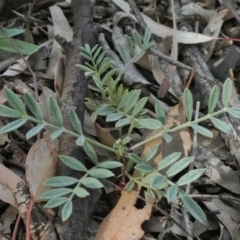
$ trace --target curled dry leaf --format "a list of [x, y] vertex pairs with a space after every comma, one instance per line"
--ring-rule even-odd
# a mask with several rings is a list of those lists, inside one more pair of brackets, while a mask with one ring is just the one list
[[152, 206], [153, 205], [147, 202], [143, 209], [137, 209], [135, 206], [136, 200], [137, 202], [139, 192], [135, 191], [128, 192], [130, 193], [123, 192], [121, 197], [119, 201], [115, 207], [111, 212], [104, 220], [101, 225], [95, 239], [98, 240], [124, 240], [122, 239], [133, 240], [139, 239], [143, 236], [144, 232], [141, 227], [142, 223], [150, 218]]
[[37, 202], [41, 199], [39, 198], [45, 191], [50, 190], [48, 186], [43, 185], [44, 181], [56, 175], [57, 170], [58, 158], [58, 140], [53, 140], [49, 137], [45, 137], [37, 141], [31, 148], [27, 156], [26, 162], [27, 166], [26, 176], [30, 186], [35, 202]]

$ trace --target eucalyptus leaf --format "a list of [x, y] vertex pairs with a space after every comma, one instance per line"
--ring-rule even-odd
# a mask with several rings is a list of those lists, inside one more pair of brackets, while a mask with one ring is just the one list
[[85, 177], [87, 178], [83, 178], [80, 180], [83, 185], [89, 188], [93, 189], [102, 188], [103, 186], [101, 182], [97, 179], [92, 177]]
[[64, 155], [59, 155], [60, 160], [66, 165], [72, 169], [83, 172], [87, 172], [87, 168], [78, 160], [72, 157]]
[[138, 123], [142, 126], [148, 129], [159, 129], [163, 127], [162, 123], [159, 121], [154, 119], [148, 118], [144, 118], [146, 119], [138, 119]]
[[166, 173], [167, 176], [170, 177], [174, 176], [180, 172], [188, 166], [194, 159], [193, 157], [186, 157], [182, 159], [177, 162], [170, 167]]
[[184, 91], [183, 98], [184, 109], [185, 111], [186, 117], [189, 122], [191, 122], [193, 110], [193, 100], [192, 95], [189, 89], [186, 88]]
[[185, 207], [194, 218], [200, 222], [206, 225], [207, 224], [207, 220], [206, 216], [200, 206], [189, 196], [184, 192], [183, 191], [179, 191], [179, 196], [183, 203]]
[[27, 113], [24, 106], [22, 102], [16, 94], [11, 90], [7, 88], [5, 88], [5, 96], [7, 97], [8, 101], [12, 107], [23, 115], [27, 115]]
[[162, 160], [159, 164], [158, 162], [157, 169], [158, 171], [163, 169], [171, 165], [177, 161], [180, 157], [181, 156], [181, 152], [177, 152], [173, 153], [162, 159]]
[[63, 196], [72, 192], [73, 190], [70, 188], [55, 188], [57, 189], [52, 189], [43, 193], [40, 197], [42, 199], [50, 199], [58, 197]]
[[53, 208], [57, 207], [61, 205], [67, 201], [68, 201], [68, 198], [66, 197], [58, 197], [54, 198], [48, 201], [44, 206], [46, 208]]
[[38, 120], [42, 121], [44, 120], [42, 111], [41, 110], [37, 102], [36, 101], [30, 94], [26, 93], [24, 95], [24, 101], [29, 109], [32, 113]]
[[210, 119], [215, 128], [216, 128], [225, 133], [230, 134], [231, 132], [231, 127], [226, 123], [221, 120], [218, 119], [214, 117], [211, 117]]
[[203, 127], [196, 124], [191, 124], [191, 126], [195, 131], [204, 136], [212, 138], [213, 137], [213, 133], [209, 130]]
[[71, 123], [73, 127], [77, 133], [82, 134], [82, 126], [80, 121], [74, 109], [71, 108], [69, 112], [69, 116]]
[[51, 178], [45, 181], [44, 184], [45, 185], [53, 187], [61, 187], [73, 185], [73, 184], [78, 183], [79, 180], [75, 178], [66, 176], [57, 176], [52, 178]]
[[70, 216], [72, 213], [72, 201], [70, 200], [68, 200], [64, 205], [61, 212], [62, 216], [62, 220], [63, 222], [67, 220]]
[[87, 172], [93, 177], [98, 178], [108, 178], [114, 176], [114, 174], [109, 170], [101, 168], [96, 168], [98, 169], [91, 169]]
[[97, 164], [98, 162], [98, 158], [94, 149], [91, 144], [89, 144], [86, 140], [83, 145], [83, 148], [85, 152], [90, 159], [94, 164]]
[[222, 103], [225, 108], [228, 106], [229, 101], [232, 94], [232, 80], [229, 78], [227, 78], [223, 85], [222, 98]]
[[1, 128], [0, 133], [1, 134], [10, 132], [17, 129], [26, 123], [29, 120], [26, 118], [21, 118], [23, 119], [19, 119], [12, 122], [8, 124]]
[[215, 85], [212, 90], [210, 94], [209, 100], [208, 103], [208, 113], [210, 113], [211, 114], [216, 106], [217, 103], [219, 98], [219, 87]]
[[200, 177], [201, 177], [203, 173], [204, 173], [206, 169], [195, 169], [190, 171], [184, 175], [178, 180], [176, 184], [179, 186], [185, 185], [195, 181], [196, 180]]
[[168, 203], [171, 203], [176, 197], [178, 193], [178, 187], [175, 185], [173, 185], [169, 187], [167, 191], [167, 197]]

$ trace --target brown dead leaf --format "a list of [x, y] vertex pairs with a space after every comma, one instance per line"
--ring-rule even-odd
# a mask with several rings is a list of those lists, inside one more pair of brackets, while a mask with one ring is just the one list
[[40, 201], [40, 197], [45, 191], [49, 190], [50, 187], [42, 185], [44, 181], [56, 175], [57, 170], [58, 158], [58, 140], [53, 140], [49, 137], [45, 137], [37, 141], [31, 148], [27, 156], [26, 163], [27, 166], [26, 177], [29, 183], [35, 202]]
[[95, 240], [135, 240], [139, 239], [143, 236], [144, 232], [141, 227], [142, 223], [150, 218], [152, 206], [149, 202], [141, 209], [137, 209], [135, 206], [136, 200], [137, 202], [139, 191], [132, 191], [128, 193], [126, 192], [122, 192], [122, 195], [118, 203], [108, 216], [104, 219], [96, 236]]

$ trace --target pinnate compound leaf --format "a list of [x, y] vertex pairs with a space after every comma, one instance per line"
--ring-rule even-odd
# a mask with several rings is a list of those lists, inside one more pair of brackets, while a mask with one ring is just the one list
[[189, 196], [184, 192], [183, 191], [179, 191], [179, 196], [183, 203], [185, 207], [194, 218], [200, 222], [206, 225], [207, 223], [206, 215], [205, 214], [199, 205]]
[[186, 88], [184, 91], [183, 98], [184, 108], [187, 120], [190, 122], [192, 118], [193, 108], [193, 100], [192, 95], [189, 89]]
[[100, 162], [99, 167], [100, 167], [108, 169], [112, 169], [120, 167], [124, 166], [123, 165], [122, 163], [115, 161], [106, 161], [101, 163]]
[[87, 177], [85, 178], [84, 178], [80, 180], [83, 185], [89, 188], [93, 189], [102, 188], [103, 186], [103, 185], [98, 179], [91, 177]]
[[48, 124], [44, 123], [41, 123], [43, 124], [40, 124], [36, 126], [27, 132], [26, 137], [27, 141], [28, 140], [39, 133], [43, 128], [44, 130], [44, 127]]
[[54, 99], [51, 95], [49, 98], [49, 106], [50, 112], [57, 125], [57, 126], [62, 127], [63, 127], [63, 121], [61, 111], [59, 106], [56, 100], [57, 99]]
[[138, 119], [138, 123], [142, 126], [148, 129], [158, 129], [162, 127], [163, 126], [161, 122], [157, 120], [149, 118], [144, 118], [146, 119]]
[[21, 118], [22, 116], [22, 114], [13, 109], [3, 105], [0, 105], [0, 115], [1, 117], [16, 118]]
[[235, 108], [227, 108], [227, 112], [232, 116], [236, 118], [240, 118], [240, 110]]
[[73, 208], [72, 207], [72, 201], [70, 200], [68, 200], [64, 205], [61, 212], [62, 214], [62, 221], [66, 221], [70, 216], [72, 213]]
[[165, 124], [166, 118], [165, 111], [163, 107], [161, 102], [158, 100], [156, 100], [155, 105], [156, 119], [162, 123], [164, 126]]
[[84, 141], [83, 148], [85, 152], [90, 159], [94, 164], [97, 164], [98, 162], [98, 158], [96, 153], [94, 149], [91, 144], [90, 144], [86, 141]]
[[140, 172], [147, 173], [152, 173], [154, 169], [150, 166], [146, 164], [142, 163], [138, 164], [134, 167], [134, 168], [140, 171]]
[[164, 182], [166, 178], [165, 177], [161, 175], [156, 175], [158, 176], [154, 177], [150, 185], [151, 187], [152, 188], [157, 189], [161, 187]]
[[180, 157], [181, 156], [181, 152], [177, 152], [173, 153], [162, 159], [162, 160], [159, 164], [158, 162], [157, 169], [158, 171], [167, 167], [171, 165], [177, 161]]
[[225, 108], [228, 106], [229, 101], [232, 94], [232, 82], [230, 78], [227, 78], [223, 85], [222, 99], [222, 103]]
[[66, 165], [72, 169], [79, 171], [86, 172], [87, 172], [87, 169], [81, 162], [74, 158], [69, 156], [63, 155], [59, 155], [60, 160]]
[[133, 161], [133, 162], [139, 164], [137, 163], [142, 163], [142, 159], [136, 154], [132, 153], [127, 153], [129, 159]]
[[81, 136], [77, 138], [76, 143], [76, 145], [81, 146], [83, 146], [85, 141], [85, 139], [84, 135], [81, 135]]
[[74, 109], [70, 109], [69, 113], [69, 117], [72, 125], [77, 133], [82, 134], [82, 128], [81, 123]]
[[80, 187], [76, 187], [74, 190], [74, 192], [78, 197], [83, 198], [89, 195], [89, 194], [84, 188]]
[[212, 138], [213, 136], [212, 132], [209, 130], [203, 127], [196, 124], [191, 124], [191, 126], [195, 131], [204, 136]]
[[5, 88], [5, 96], [7, 97], [8, 101], [12, 107], [23, 115], [27, 115], [27, 114], [26, 110], [22, 102], [16, 94], [11, 90], [7, 88]]
[[79, 180], [75, 178], [66, 176], [57, 176], [52, 178], [51, 178], [44, 182], [44, 186], [45, 185], [53, 187], [60, 187], [69, 186], [73, 184], [78, 183]]
[[170, 167], [166, 173], [167, 176], [169, 177], [173, 176], [177, 174], [187, 167], [194, 159], [193, 157], [186, 157], [182, 159], [177, 162]]
[[93, 177], [98, 178], [107, 178], [115, 175], [111, 172], [112, 171], [105, 169], [99, 168], [97, 169], [91, 169], [87, 172]]
[[167, 197], [168, 203], [171, 203], [176, 197], [178, 193], [178, 187], [175, 185], [173, 185], [169, 187], [167, 191]]
[[47, 208], [53, 208], [57, 207], [61, 205], [67, 201], [68, 201], [68, 198], [66, 197], [57, 197], [55, 198], [54, 198], [50, 200], [46, 203], [44, 207]]
[[226, 123], [221, 120], [218, 119], [214, 117], [211, 117], [210, 119], [215, 128], [216, 128], [223, 132], [228, 134], [231, 133], [231, 127]]
[[135, 116], [143, 109], [148, 99], [149, 98], [146, 97], [142, 98], [136, 103], [134, 107], [131, 115], [134, 117]]
[[208, 113], [210, 113], [211, 114], [216, 106], [217, 103], [219, 98], [219, 87], [215, 85], [210, 94], [209, 100], [208, 103]]
[[44, 120], [42, 111], [41, 110], [37, 102], [30, 94], [26, 93], [24, 95], [24, 101], [29, 109], [35, 117], [41, 121], [43, 121]]
[[52, 199], [54, 198], [63, 196], [72, 192], [73, 190], [70, 188], [55, 188], [57, 189], [52, 189], [48, 191], [47, 191], [40, 196], [41, 199]]
[[178, 180], [176, 184], [179, 186], [180, 186], [191, 183], [192, 182], [193, 182], [198, 179], [198, 178], [202, 176], [202, 175], [205, 171], [205, 169], [195, 169], [190, 171], [184, 175]]
[[144, 157], [143, 160], [145, 162], [147, 162], [153, 159], [156, 155], [158, 151], [158, 145], [156, 145], [152, 147], [147, 153]]
[[53, 140], [54, 140], [60, 136], [64, 131], [63, 128], [61, 128], [55, 131], [50, 135]]
[[17, 129], [27, 122], [29, 120], [26, 118], [21, 118], [23, 119], [19, 119], [12, 122], [8, 124], [2, 128], [1, 127], [0, 134], [1, 134], [10, 132]]

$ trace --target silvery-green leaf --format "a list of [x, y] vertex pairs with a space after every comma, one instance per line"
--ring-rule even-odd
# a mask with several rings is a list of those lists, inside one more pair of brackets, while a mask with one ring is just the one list
[[135, 116], [143, 109], [148, 99], [149, 98], [146, 97], [142, 98], [136, 103], [134, 107], [131, 115], [134, 117]]
[[44, 182], [44, 186], [45, 185], [53, 187], [58, 187], [69, 186], [78, 182], [79, 180], [75, 178], [71, 177], [63, 176], [56, 176], [58, 177], [54, 177], [49, 179]]
[[228, 105], [230, 98], [232, 94], [232, 80], [229, 78], [227, 78], [223, 85], [222, 98], [222, 102], [224, 108], [225, 106], [225, 109]]
[[22, 114], [11, 108], [5, 106], [1, 104], [0, 107], [0, 116], [4, 117], [13, 118], [21, 118], [22, 116]]
[[171, 134], [170, 136], [167, 132], [163, 132], [162, 137], [163, 135], [164, 140], [168, 143], [172, 141], [172, 139]]
[[41, 121], [43, 121], [43, 114], [37, 102], [36, 101], [30, 94], [26, 93], [24, 95], [24, 101], [29, 109], [32, 113], [35, 116]]
[[76, 139], [76, 145], [81, 146], [83, 146], [84, 145], [85, 139], [84, 135], [82, 135]]
[[142, 48], [145, 50], [149, 49], [150, 48], [156, 44], [153, 42], [151, 42], [147, 44]]
[[124, 189], [126, 192], [130, 192], [133, 188], [135, 184], [136, 183], [132, 180], [129, 180]]
[[143, 47], [142, 42], [139, 35], [138, 34], [134, 29], [133, 33], [133, 37], [135, 41], [135, 42], [141, 50]]
[[181, 152], [177, 152], [173, 153], [162, 159], [162, 160], [159, 164], [158, 162], [157, 169], [158, 171], [167, 167], [171, 165], [177, 161], [180, 157], [181, 156]]
[[136, 55], [135, 54], [134, 46], [131, 38], [127, 35], [125, 35], [126, 43], [127, 41], [128, 48], [132, 56]]
[[118, 72], [119, 72], [119, 69], [115, 68], [116, 69], [113, 69], [106, 74], [102, 80], [103, 83], [107, 82], [112, 76]]
[[1, 128], [0, 133], [1, 134], [10, 132], [17, 129], [26, 123], [29, 120], [26, 118], [21, 118], [23, 119], [19, 119], [12, 122]]
[[88, 98], [86, 98], [87, 102], [85, 103], [87, 107], [91, 110], [95, 111], [96, 110], [98, 106], [96, 104], [92, 99]]
[[56, 100], [57, 99], [54, 99], [51, 95], [49, 98], [49, 109], [51, 114], [57, 125], [57, 126], [62, 127], [63, 127], [63, 121], [61, 111], [59, 106]]
[[151, 29], [152, 28], [148, 27], [147, 28], [145, 31], [143, 42], [143, 44], [144, 46], [149, 43], [149, 41], [151, 37]]
[[140, 171], [140, 172], [147, 173], [152, 173], [154, 169], [150, 166], [146, 164], [142, 163], [138, 164], [134, 167], [134, 168]]
[[123, 47], [120, 43], [117, 44], [118, 52], [119, 52], [122, 59], [124, 63], [127, 63], [129, 60], [126, 53], [125, 49]]
[[124, 113], [120, 112], [116, 112], [118, 113], [111, 113], [111, 114], [107, 116], [106, 121], [106, 122], [110, 122], [117, 121], [123, 117], [124, 115]]
[[141, 91], [142, 90], [134, 90], [128, 99], [125, 106], [124, 111], [126, 113], [128, 113], [136, 104], [139, 98]]
[[142, 163], [142, 159], [137, 155], [134, 153], [127, 153], [128, 158], [134, 162], [138, 164], [138, 163]]
[[142, 126], [148, 129], [159, 129], [163, 126], [161, 122], [157, 120], [149, 118], [144, 118], [146, 119], [138, 119], [138, 123]]
[[96, 50], [96, 49], [101, 48], [99, 49], [103, 48], [98, 46], [100, 45], [97, 44], [95, 45], [91, 48], [90, 54], [93, 55]]
[[85, 177], [87, 178], [83, 178], [80, 180], [83, 185], [89, 188], [93, 189], [102, 188], [103, 186], [101, 182], [97, 179], [92, 177]]
[[147, 194], [149, 198], [153, 201], [155, 201], [155, 197], [156, 198], [154, 193], [149, 187], [147, 190]]
[[167, 191], [167, 197], [168, 203], [171, 203], [176, 197], [178, 193], [178, 187], [175, 185], [173, 185], [169, 187]]
[[98, 115], [104, 116], [108, 116], [116, 111], [116, 108], [108, 106], [101, 108], [97, 111]]
[[128, 93], [126, 89], [124, 92], [125, 92], [124, 95], [124, 96], [118, 105], [118, 109], [122, 109], [125, 105], [126, 107], [126, 101], [127, 103], [128, 99], [132, 94], [134, 90], [129, 92]]
[[47, 124], [45, 123], [41, 123], [43, 124], [40, 124], [34, 127], [28, 131], [26, 135], [26, 139], [28, 140], [39, 133], [43, 128], [44, 130], [44, 126], [45, 128]]
[[227, 112], [232, 116], [236, 118], [240, 118], [240, 110], [235, 108], [227, 108]]
[[43, 193], [40, 198], [43, 199], [50, 199], [58, 197], [63, 196], [72, 192], [73, 190], [70, 188], [55, 188], [57, 189], [52, 189]]
[[219, 87], [215, 85], [210, 94], [209, 100], [208, 103], [208, 113], [210, 113], [211, 114], [216, 106], [217, 103], [219, 98]]
[[185, 207], [194, 218], [205, 225], [207, 224], [207, 221], [205, 213], [203, 211], [199, 205], [188, 195], [184, 192], [183, 191], [179, 191], [179, 196], [183, 203]]
[[[102, 50], [102, 47], [101, 46], [97, 48], [96, 52], [94, 48], [92, 49], [92, 54], [94, 52], [93, 59], [95, 60], [97, 58], [100, 52]], [[94, 46], [95, 47], [96, 45]], [[95, 51], [95, 52], [94, 51]]]
[[128, 136], [124, 138], [121, 140], [121, 142], [124, 146], [125, 145], [131, 141], [132, 139], [133, 138]]
[[156, 145], [152, 147], [147, 153], [144, 157], [143, 160], [144, 162], [148, 162], [148, 161], [153, 159], [156, 155], [158, 151], [158, 147], [160, 146]]
[[97, 58], [96, 64], [97, 66], [101, 63], [105, 56], [106, 52], [102, 52], [98, 57], [98, 60]]
[[85, 72], [92, 72], [92, 69], [89, 68], [83, 65], [79, 64], [77, 64], [76, 67], [77, 67]]
[[83, 145], [84, 150], [87, 155], [94, 164], [97, 164], [98, 162], [98, 158], [94, 149], [91, 144], [89, 144], [86, 140]]
[[154, 177], [150, 185], [152, 187], [150, 188], [155, 188], [156, 189], [161, 187], [164, 182], [166, 178], [165, 177], [161, 175], [158, 175]]
[[111, 169], [121, 167], [123, 166], [123, 164], [119, 162], [115, 161], [105, 161], [101, 163], [97, 166], [108, 169]]
[[192, 95], [189, 89], [185, 88], [187, 89], [184, 90], [183, 99], [184, 108], [187, 120], [190, 122], [192, 118], [193, 108], [193, 100]]
[[178, 180], [176, 184], [179, 186], [180, 186], [193, 182], [198, 179], [198, 178], [202, 176], [202, 175], [205, 171], [207, 169], [195, 169], [190, 171], [184, 175]]
[[91, 53], [91, 49], [89, 45], [90, 44], [85, 44], [84, 46], [84, 50], [88, 53], [90, 54]]
[[74, 187], [74, 192], [78, 197], [83, 198], [89, 195], [89, 194], [84, 188], [80, 187], [76, 187], [75, 189]]
[[53, 208], [57, 207], [61, 205], [67, 201], [68, 201], [68, 198], [66, 197], [58, 197], [54, 198], [48, 201], [44, 206], [46, 208]]
[[193, 157], [186, 157], [182, 159], [175, 163], [170, 167], [166, 173], [167, 176], [170, 177], [171, 177], [177, 174], [187, 167], [194, 159]]
[[226, 123], [221, 120], [218, 119], [214, 117], [211, 117], [210, 119], [215, 128], [216, 128], [223, 132], [228, 134], [231, 133], [231, 127]]
[[61, 212], [62, 216], [62, 220], [63, 222], [67, 220], [70, 216], [72, 213], [72, 201], [70, 200], [68, 200], [64, 205]]
[[203, 127], [196, 124], [191, 124], [190, 126], [197, 132], [202, 135], [208, 137], [212, 138], [213, 136], [212, 132], [209, 130]]
[[110, 61], [108, 61], [108, 62], [101, 67], [101, 65], [99, 70], [98, 73], [100, 76], [104, 73], [112, 66], [112, 62]]
[[92, 59], [90, 56], [83, 52], [79, 53], [85, 58], [91, 61]]
[[93, 177], [98, 178], [108, 178], [114, 176], [114, 175], [110, 170], [99, 168], [95, 169], [91, 169], [87, 172]]
[[156, 119], [162, 123], [164, 125], [165, 125], [166, 115], [165, 116], [165, 111], [163, 107], [161, 102], [158, 100], [156, 100], [155, 105]]
[[131, 121], [131, 117], [126, 117], [128, 118], [124, 118], [117, 121], [115, 125], [116, 128], [122, 127], [129, 124]]
[[54, 140], [58, 138], [64, 131], [63, 128], [59, 128], [61, 129], [58, 129], [51, 134], [50, 137]]
[[79, 171], [86, 172], [87, 172], [87, 168], [78, 160], [72, 157], [64, 155], [59, 155], [60, 160], [66, 165], [72, 169]]
[[82, 128], [81, 123], [74, 109], [71, 108], [69, 112], [69, 117], [72, 125], [77, 133], [82, 134]]
[[5, 88], [5, 96], [7, 97], [8, 101], [12, 107], [22, 114], [23, 115], [27, 115], [27, 113], [24, 106], [22, 102], [15, 93], [11, 90], [7, 88]]
[[91, 122], [94, 123], [96, 121], [97, 117], [97, 113], [95, 112], [93, 112], [90, 117]]

